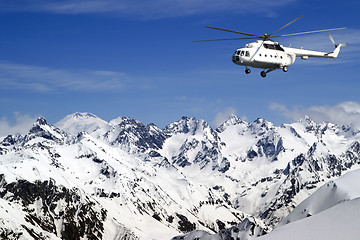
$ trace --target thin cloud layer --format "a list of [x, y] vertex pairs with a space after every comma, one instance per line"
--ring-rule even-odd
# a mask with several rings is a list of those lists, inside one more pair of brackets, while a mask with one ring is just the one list
[[126, 74], [121, 72], [105, 71], [89, 71], [85, 70], [81, 71], [74, 71], [48, 68], [44, 67], [16, 64], [5, 62], [0, 62], [0, 89], [24, 89], [37, 92], [48, 92], [65, 90], [70, 91], [80, 91], [84, 92], [105, 91], [120, 90], [129, 87], [131, 81], [133, 80]]
[[269, 14], [273, 10], [281, 6], [285, 6], [296, 1], [294, 0], [274, 0], [270, 1], [264, 0], [244, 0], [240, 1], [234, 0], [226, 0], [222, 1], [212, 0], [183, 0], [179, 1], [159, 0], [153, 0], [149, 1], [141, 0], [71, 0], [57, 1], [37, 0], [33, 1], [25, 0], [14, 1], [10, 0], [5, 0], [0, 3], [0, 7], [1, 11], [20, 11], [47, 12], [61, 14], [77, 14], [100, 13], [115, 13], [121, 16], [134, 17], [143, 19], [150, 18], [162, 18], [189, 15], [215, 12], [224, 11], [241, 13], [245, 9], [253, 13], [257, 12]]
[[273, 103], [270, 105], [270, 109], [279, 112], [288, 119], [292, 121], [296, 121], [305, 116], [309, 116], [313, 120], [318, 123], [323, 122], [329, 122], [334, 123], [340, 125], [348, 125], [352, 126], [357, 129], [360, 129], [360, 103], [355, 102], [351, 101], [346, 101], [333, 106], [313, 106], [308, 108], [300, 107], [294, 107], [290, 109], [284, 105], [277, 103]]

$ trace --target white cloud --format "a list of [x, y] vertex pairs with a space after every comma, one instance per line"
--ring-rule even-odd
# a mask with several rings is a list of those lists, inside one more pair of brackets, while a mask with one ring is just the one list
[[350, 125], [360, 130], [360, 103], [350, 101], [346, 101], [333, 106], [312, 106], [308, 108], [300, 107], [302, 106], [293, 107], [290, 109], [284, 105], [277, 103], [273, 103], [270, 105], [270, 109], [279, 112], [287, 118], [292, 121], [296, 121], [302, 118], [306, 115], [308, 116], [316, 122], [329, 122], [334, 123], [340, 125]]
[[[71, 70], [73, 71], [68, 70], [54, 69], [44, 67], [16, 64], [5, 62], [0, 62], [0, 89], [25, 89], [38, 92], [47, 92], [63, 90], [92, 92], [99, 91], [120, 90], [126, 87], [129, 87], [131, 81], [137, 81], [134, 79], [129, 77], [126, 73], [107, 71]], [[134, 83], [133, 86], [137, 86]]]
[[17, 113], [18, 112], [14, 113], [14, 118], [15, 120], [13, 124], [12, 122], [5, 117], [1, 118], [0, 121], [0, 137], [4, 137], [10, 134], [25, 134], [30, 130], [32, 126], [36, 121], [37, 117], [33, 117], [25, 114]]
[[96, 13], [115, 13], [122, 16], [129, 16], [139, 18], [159, 18], [179, 16], [206, 13], [213, 13], [221, 11], [242, 13], [245, 8], [249, 12], [255, 12], [269, 15], [280, 6], [289, 5], [297, 0], [274, 0], [270, 1], [266, 0], [225, 0], [221, 1], [215, 0], [67, 0], [59, 1], [37, 0], [34, 1], [22, 0], [15, 1], [11, 0], [5, 0], [0, 3], [0, 11], [22, 11], [45, 12], [49, 12], [61, 14], [73, 14]]

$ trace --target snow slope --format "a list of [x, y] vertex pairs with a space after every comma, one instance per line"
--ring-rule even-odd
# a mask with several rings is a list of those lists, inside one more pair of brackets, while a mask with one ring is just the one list
[[352, 200], [344, 202], [311, 217], [297, 221], [274, 230], [274, 231], [267, 235], [257, 238], [259, 240], [283, 240], [287, 239], [298, 240], [310, 239], [315, 240], [337, 240], [341, 239], [354, 240], [359, 239], [360, 233], [360, 217], [359, 213], [360, 205], [360, 197]]
[[[360, 170], [355, 170], [346, 174], [339, 178], [329, 182], [324, 185], [313, 194], [301, 203], [287, 216], [279, 223], [277, 227], [279, 227], [320, 213], [333, 207], [338, 204], [351, 200], [353, 200], [360, 197]], [[360, 222], [358, 222], [359, 226], [360, 228]]]
[[292, 239], [315, 239], [313, 240], [321, 239], [334, 240], [343, 239], [354, 240], [359, 238], [360, 234], [360, 217], [359, 213], [360, 205], [360, 170], [354, 170], [337, 179], [327, 183], [300, 204], [278, 225], [274, 231], [269, 234], [257, 239], [261, 240], [282, 239], [288, 239], [290, 235]]
[[292, 239], [296, 240], [311, 239], [321, 239], [334, 240], [343, 239], [352, 240], [359, 239], [360, 233], [360, 217], [359, 213], [360, 205], [360, 170], [356, 170], [346, 174], [338, 179], [328, 182], [313, 194], [296, 207], [276, 228], [273, 232], [257, 239], [261, 240], [282, 239], [288, 239], [290, 235]]

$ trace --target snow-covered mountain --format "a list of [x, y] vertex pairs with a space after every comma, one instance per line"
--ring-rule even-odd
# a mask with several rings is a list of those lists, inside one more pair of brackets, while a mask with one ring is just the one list
[[58, 122], [56, 124], [57, 127], [70, 134], [75, 136], [82, 131], [92, 133], [98, 131], [102, 132], [101, 131], [101, 130], [106, 131], [108, 127], [108, 123], [95, 115], [91, 113], [83, 113], [78, 112], [74, 113], [67, 116]]
[[224, 236], [237, 236], [245, 239], [262, 235], [269, 232], [297, 206], [325, 183], [359, 167], [360, 159], [360, 135], [357, 129], [327, 123], [317, 124], [307, 117], [295, 123], [276, 126], [262, 118], [250, 123], [233, 116], [217, 129], [212, 128], [203, 120], [185, 117], [161, 129], [153, 124], [145, 125], [133, 119], [122, 116], [107, 123], [91, 113], [76, 113], [66, 117], [55, 125], [48, 124], [44, 118], [39, 118], [26, 135], [11, 135], [0, 138], [0, 236], [18, 239], [166, 239], [191, 232], [181, 237], [189, 239], [200, 234], [204, 236], [217, 233]]

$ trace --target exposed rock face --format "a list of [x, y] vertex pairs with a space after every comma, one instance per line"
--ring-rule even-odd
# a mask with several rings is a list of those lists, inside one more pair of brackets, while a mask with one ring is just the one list
[[0, 195], [1, 198], [10, 202], [18, 204], [22, 207], [22, 211], [25, 215], [24, 220], [32, 226], [38, 226], [42, 231], [39, 232], [24, 224], [16, 233], [9, 230], [2, 233], [4, 237], [19, 237], [23, 234], [24, 230], [35, 239], [46, 239], [46, 235], [42, 232], [52, 233], [62, 239], [80, 239], [84, 238], [93, 239], [103, 239], [104, 224], [107, 214], [107, 210], [103, 208], [97, 203], [92, 200], [88, 197], [84, 197], [77, 189], [70, 190], [64, 187], [60, 187], [56, 186], [54, 181], [36, 181], [32, 184], [26, 180], [20, 180], [10, 183], [6, 183], [4, 175], [0, 175], [1, 188]]

